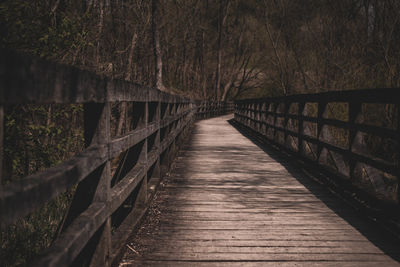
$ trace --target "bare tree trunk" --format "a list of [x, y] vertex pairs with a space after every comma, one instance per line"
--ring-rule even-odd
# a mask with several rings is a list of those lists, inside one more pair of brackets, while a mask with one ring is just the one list
[[125, 120], [127, 107], [127, 101], [126, 103], [125, 101], [121, 103], [120, 115], [118, 121], [117, 129], [116, 132], [116, 136], [120, 136], [122, 133], [123, 125]]
[[100, 41], [102, 37], [103, 28], [104, 18], [104, 9], [103, 0], [100, 0], [99, 3], [99, 14], [98, 33], [97, 41], [96, 54], [96, 60], [97, 66], [95, 67], [99, 68], [100, 58], [100, 48], [101, 44]]
[[162, 79], [162, 64], [161, 49], [160, 42], [158, 24], [159, 14], [159, 0], [152, 0], [152, 30], [153, 48], [155, 64], [155, 72], [154, 79], [153, 83], [156, 88], [162, 91], [166, 91], [166, 89], [163, 84]]
[[187, 34], [185, 31], [183, 42], [183, 53], [182, 66], [183, 70], [182, 68], [181, 78], [181, 82], [184, 88], [188, 85], [186, 84], [187, 62], [187, 55], [186, 42]]
[[233, 83], [233, 82], [231, 79], [224, 87], [223, 91], [223, 95], [222, 96], [221, 101], [225, 101], [228, 93]]
[[54, 16], [60, 3], [60, 0], [57, 0], [55, 4], [54, 5], [51, 10], [51, 14], [54, 14]]
[[[138, 36], [136, 32], [135, 32], [132, 37], [129, 54], [128, 60], [128, 64], [126, 70], [125, 80], [126, 80], [130, 81], [132, 76], [132, 67], [134, 51], [136, 44], [137, 38]], [[123, 125], [126, 117], [127, 106], [127, 102], [122, 102], [120, 108], [121, 106], [120, 115], [118, 121], [116, 133], [117, 137], [118, 136], [122, 134]], [[126, 124], [126, 128], [128, 127]]]
[[204, 30], [202, 30], [201, 37], [201, 43], [199, 57], [199, 64], [200, 78], [199, 80], [202, 86], [202, 89], [203, 99], [207, 99], [207, 92], [206, 79], [206, 75], [204, 63], [205, 39], [205, 34]]
[[227, 18], [229, 1], [225, 1], [225, 5], [224, 7], [221, 1], [220, 4], [218, 16], [218, 39], [217, 46], [218, 44], [217, 53], [217, 58], [216, 79], [216, 96], [217, 100], [220, 100], [220, 96], [221, 92], [220, 91], [221, 75], [221, 71], [222, 51], [222, 33], [225, 22]]
[[138, 36], [136, 32], [135, 32], [132, 37], [130, 48], [130, 50], [128, 60], [128, 64], [126, 70], [125, 80], [131, 80], [132, 74], [132, 67], [134, 51], [136, 44], [137, 38]]
[[290, 44], [291, 50], [293, 51], [295, 60], [296, 60], [297, 65], [302, 76], [302, 80], [304, 88], [304, 92], [308, 92], [309, 90], [306, 79], [306, 76], [303, 68], [298, 55], [297, 52], [297, 51], [293, 44]]
[[93, 0], [82, 0], [83, 12], [87, 13], [90, 12], [91, 9], [93, 4]]
[[[46, 129], [47, 128], [48, 130], [52, 122], [51, 117], [52, 119], [52, 104], [49, 104], [47, 112]], [[49, 144], [49, 133], [46, 133], [45, 139], [44, 140], [44, 144], [45, 146]]]
[[279, 68], [280, 77], [281, 85], [284, 95], [287, 95], [287, 88], [284, 79], [284, 70], [283, 66], [282, 61], [277, 50], [277, 41], [274, 40], [271, 33], [268, 20], [268, 18], [266, 15], [266, 20], [265, 24], [268, 35], [269, 38], [273, 47], [274, 53], [276, 57], [278, 62]]

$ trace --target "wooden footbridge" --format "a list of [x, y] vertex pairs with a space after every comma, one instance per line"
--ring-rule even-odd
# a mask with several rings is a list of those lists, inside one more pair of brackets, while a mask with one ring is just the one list
[[[3, 105], [34, 103], [82, 103], [84, 108], [85, 150], [59, 165], [0, 187], [0, 220], [2, 230], [32, 212], [60, 194], [77, 185], [74, 198], [60, 228], [60, 233], [51, 246], [32, 262], [32, 266], [336, 266], [400, 266], [400, 242], [397, 236], [399, 223], [399, 100], [395, 97], [397, 89], [364, 90], [238, 101], [234, 103], [212, 102], [197, 102], [124, 81], [112, 80], [87, 72], [2, 50], [0, 64], [0, 119], [3, 124]], [[111, 104], [121, 102], [133, 105], [132, 122], [133, 128], [122, 135], [113, 137], [110, 133]], [[372, 104], [379, 119], [373, 122], [369, 113]], [[374, 148], [372, 135], [380, 140], [380, 149]]]

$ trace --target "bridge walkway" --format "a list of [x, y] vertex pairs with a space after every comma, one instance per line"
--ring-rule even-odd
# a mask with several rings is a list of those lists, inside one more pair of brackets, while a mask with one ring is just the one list
[[229, 124], [230, 115], [196, 122], [189, 145], [178, 155], [174, 168], [157, 193], [148, 215], [134, 237], [129, 242], [120, 266], [383, 266], [400, 266], [399, 262], [400, 244], [378, 232], [374, 226], [366, 222], [350, 207], [322, 186], [282, 163], [272, 152], [264, 151]]

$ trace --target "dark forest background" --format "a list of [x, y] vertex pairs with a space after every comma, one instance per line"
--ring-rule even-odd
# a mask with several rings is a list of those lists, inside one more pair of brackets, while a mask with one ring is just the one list
[[6, 1], [2, 0], [0, 6], [1, 45], [28, 52], [46, 58], [74, 65], [116, 78], [130, 80], [149, 85], [154, 85], [156, 49], [162, 60], [163, 89], [198, 99], [227, 99], [242, 97], [378, 87], [398, 87], [400, 83], [400, 51], [398, 47], [400, 40], [400, 2], [396, 0], [233, 0], [77, 0]]
[[[71, 65], [117, 79], [123, 79], [155, 87], [161, 90], [195, 99], [224, 100], [366, 88], [400, 87], [400, 1], [394, 0], [110, 0], [0, 0], [0, 48], [9, 48], [33, 55]], [[4, 156], [2, 184], [50, 167], [66, 159], [83, 148], [82, 105], [21, 105], [5, 107], [4, 130]], [[23, 265], [50, 244], [57, 234], [57, 228], [71, 200], [72, 191], [64, 194], [38, 211], [1, 232], [0, 266]], [[115, 136], [123, 132], [121, 121], [126, 105], [113, 107]], [[388, 114], [384, 109], [380, 114]]]

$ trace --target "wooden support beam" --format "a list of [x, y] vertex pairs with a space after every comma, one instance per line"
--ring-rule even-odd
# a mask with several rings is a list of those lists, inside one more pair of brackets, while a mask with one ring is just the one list
[[[235, 120], [263, 136], [266, 140], [290, 153], [294, 153], [298, 157], [306, 162], [312, 159], [316, 167], [332, 174], [332, 176], [347, 180], [354, 175], [354, 170], [356, 163], [364, 164], [370, 168], [399, 177], [399, 166], [398, 159], [395, 163], [385, 159], [381, 156], [363, 152], [362, 147], [366, 145], [360, 139], [364, 134], [377, 136], [383, 139], [400, 140], [399, 130], [388, 127], [364, 123], [358, 119], [362, 104], [367, 103], [398, 105], [398, 98], [395, 98], [395, 90], [389, 89], [379, 90], [360, 90], [341, 92], [332, 92], [320, 94], [294, 95], [284, 97], [257, 99], [249, 99], [236, 101]], [[343, 102], [349, 104], [349, 113], [347, 121], [326, 117], [327, 103]], [[277, 133], [293, 138], [297, 137], [298, 147], [297, 151], [292, 151], [285, 145], [281, 145], [281, 139], [277, 137]], [[266, 133], [259, 129], [260, 113], [258, 103], [265, 102], [269, 107], [265, 113], [267, 117], [265, 121]], [[345, 146], [336, 143], [331, 131], [337, 128], [349, 135]], [[308, 103], [312, 104], [317, 103], [318, 109], [316, 117], [308, 115], [306, 108]], [[288, 103], [298, 103], [298, 114], [288, 114]], [[288, 127], [288, 119], [297, 120], [298, 128], [295, 132]], [[282, 102], [287, 104], [284, 112], [278, 107]], [[316, 129], [308, 128], [311, 123]], [[284, 125], [277, 123], [284, 119]], [[358, 143], [360, 148], [356, 150]], [[312, 152], [314, 156], [308, 156]]]
[[3, 181], [3, 159], [4, 141], [4, 109], [3, 105], [0, 105], [0, 191], [2, 191]]
[[[357, 135], [358, 131], [357, 130], [354, 126], [356, 123], [358, 117], [361, 111], [362, 103], [358, 102], [349, 102], [349, 109], [348, 120], [350, 124], [350, 126], [354, 127], [350, 127], [349, 132], [348, 149], [349, 153], [353, 153], [353, 146], [355, 142], [360, 142], [360, 140], [357, 140]], [[354, 172], [356, 164], [357, 161], [353, 158], [349, 158], [349, 177], [352, 181], [354, 178]]]
[[[36, 58], [18, 54], [1, 49], [0, 54], [0, 97], [0, 174], [1, 170], [4, 127], [4, 105], [13, 104], [84, 103], [84, 128], [85, 150], [59, 165], [3, 186], [0, 178], [0, 220], [2, 228], [30, 213], [48, 201], [78, 184], [71, 204], [59, 229], [58, 237], [47, 251], [37, 262], [37, 266], [87, 265], [94, 266], [110, 266], [111, 258], [117, 254], [111, 247], [111, 230], [113, 215], [126, 205], [136, 206], [123, 216], [127, 221], [121, 223], [126, 226], [131, 222], [136, 223], [143, 212], [137, 210], [138, 207], [147, 207], [149, 194], [148, 187], [151, 176], [159, 182], [162, 176], [161, 166], [168, 170], [181, 142], [190, 131], [190, 127], [194, 121], [196, 105], [189, 100], [179, 96], [171, 95], [140, 85], [121, 80], [111, 79], [72, 67]], [[134, 110], [131, 120], [134, 129], [112, 140], [110, 134], [110, 103], [122, 102], [133, 102]], [[205, 101], [203, 105], [203, 117], [225, 113], [227, 109], [227, 103]], [[126, 151], [126, 161], [118, 167], [119, 176], [112, 182], [110, 161], [121, 153]], [[118, 229], [116, 233], [125, 233], [126, 228]], [[153, 168], [150, 176], [149, 168]]]
[[[83, 213], [92, 203], [105, 203], [109, 202], [111, 179], [110, 163], [108, 159], [104, 164], [89, 175], [86, 179], [79, 183], [74, 195], [73, 199], [61, 228], [61, 233], [65, 231], [79, 215]], [[106, 144], [110, 142], [110, 103], [97, 104], [92, 103], [84, 105], [84, 128], [85, 146], [97, 144]], [[92, 237], [85, 248], [81, 253], [82, 257], [78, 258], [79, 264], [87, 264], [93, 266], [108, 266], [111, 247], [111, 236], [110, 219], [107, 219], [101, 229], [96, 232], [95, 236]]]

